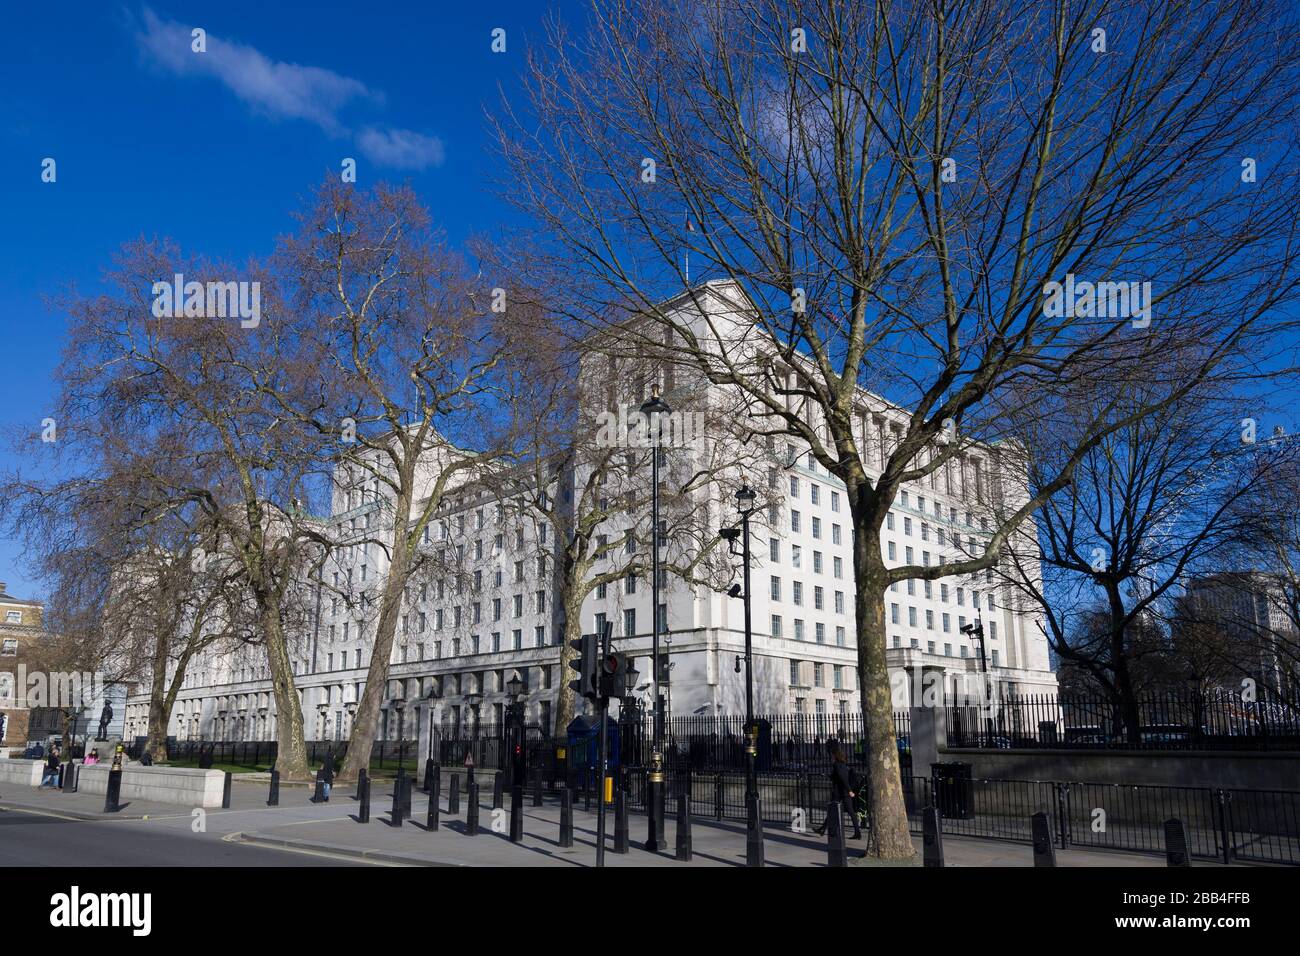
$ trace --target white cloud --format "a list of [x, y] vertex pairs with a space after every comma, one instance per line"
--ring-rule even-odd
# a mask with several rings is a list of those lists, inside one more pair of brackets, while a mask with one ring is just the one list
[[[306, 120], [333, 136], [349, 135], [349, 130], [339, 116], [350, 104], [382, 105], [383, 93], [369, 89], [362, 81], [322, 68], [273, 60], [255, 47], [206, 35], [206, 52], [192, 51], [192, 26], [162, 19], [146, 6], [142, 11], [143, 26], [135, 34], [141, 50], [152, 65], [176, 75], [213, 77], [256, 112], [273, 118]], [[365, 126], [356, 139], [362, 153], [377, 165], [416, 170], [441, 165], [446, 154], [442, 140], [406, 129]]]
[[378, 129], [368, 126], [358, 135], [358, 145], [365, 156], [377, 164], [402, 169], [422, 170], [428, 167], [441, 165], [445, 157], [444, 145], [441, 139], [402, 129]]

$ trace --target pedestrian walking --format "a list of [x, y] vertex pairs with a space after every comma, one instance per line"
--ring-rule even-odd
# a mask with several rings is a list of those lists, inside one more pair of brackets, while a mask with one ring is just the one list
[[[832, 767], [830, 773], [833, 799], [841, 805], [851, 818], [854, 830], [851, 839], [861, 839], [861, 831], [858, 817], [853, 803], [856, 796], [856, 787], [844, 754], [839, 744], [835, 741], [831, 748]], [[829, 811], [822, 825], [816, 832], [819, 836], [824, 834], [830, 818]]]

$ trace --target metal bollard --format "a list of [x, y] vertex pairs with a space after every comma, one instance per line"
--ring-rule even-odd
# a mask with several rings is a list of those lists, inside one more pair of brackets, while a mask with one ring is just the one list
[[279, 802], [280, 786], [280, 776], [278, 771], [273, 769], [270, 776], [270, 782], [269, 793], [267, 803], [268, 806], [278, 806]]
[[433, 758], [427, 758], [425, 764], [424, 782], [422, 788], [423, 792], [429, 792], [436, 766]]
[[828, 867], [847, 867], [847, 860], [842, 813], [842, 801], [834, 800], [827, 804], [827, 822], [826, 829], [828, 841], [827, 847], [828, 857]]
[[684, 794], [679, 796], [676, 829], [676, 860], [690, 863], [692, 855], [692, 848], [691, 825], [689, 810], [688, 797]]
[[765, 863], [765, 853], [761, 811], [761, 800], [756, 796], [747, 802], [746, 852], [747, 866], [752, 867], [763, 867]]
[[323, 770], [317, 771], [314, 783], [314, 792], [310, 802], [317, 803], [326, 802], [324, 774]]
[[511, 789], [510, 832], [510, 841], [516, 843], [521, 842], [523, 835], [523, 824], [524, 820], [523, 809], [523, 787], [521, 782], [516, 782]]
[[435, 775], [432, 780], [433, 786], [430, 791], [428, 805], [426, 823], [426, 829], [430, 831], [437, 831], [439, 828], [439, 796], [437, 789], [437, 776]]
[[447, 812], [451, 815], [458, 815], [460, 811], [460, 777], [453, 773], [450, 779], [448, 803], [448, 807]]
[[76, 792], [77, 788], [77, 779], [78, 765], [71, 761], [69, 761], [61, 767], [62, 773], [62, 779], [61, 783], [63, 792], [68, 793]]
[[1048, 818], [1046, 812], [1038, 812], [1032, 816], [1031, 821], [1034, 861], [1034, 867], [1056, 867], [1055, 849], [1052, 839]]
[[122, 771], [118, 769], [110, 770], [106, 789], [104, 813], [110, 813], [119, 812], [119, 803]]
[[479, 789], [477, 783], [470, 783], [467, 792], [466, 834], [472, 836], [477, 835], [479, 828]]
[[629, 853], [628, 812], [627, 802], [621, 789], [615, 793], [615, 818], [614, 841], [614, 852], [621, 854]]
[[944, 861], [939, 809], [932, 806], [924, 809], [923, 814], [923, 866], [930, 868], [941, 868], [945, 866]]
[[436, 803], [440, 800], [441, 790], [440, 766], [435, 764], [432, 771], [432, 776], [426, 780], [426, 788], [432, 802]]
[[492, 807], [494, 810], [503, 808], [504, 804], [504, 776], [502, 772], [498, 771], [494, 774], [493, 793], [493, 800]]
[[368, 779], [368, 772], [363, 768], [359, 773], [357, 780], [357, 787], [355, 797], [355, 799], [360, 800], [361, 799], [365, 781]]
[[399, 777], [394, 780], [394, 784], [390, 814], [392, 825], [398, 828], [402, 826], [404, 819], [405, 802], [404, 797], [404, 781]]
[[229, 809], [231, 804], [232, 772], [226, 772], [224, 776], [223, 788], [222, 809]]
[[574, 842], [573, 835], [573, 790], [566, 786], [561, 792], [561, 805], [559, 845], [563, 848], [572, 847]]
[[1191, 867], [1191, 860], [1187, 848], [1186, 837], [1182, 821], [1176, 817], [1165, 821], [1164, 828], [1167, 865], [1171, 867]]
[[363, 771], [359, 779], [359, 790], [360, 808], [358, 816], [358, 822], [367, 824], [370, 820], [371, 802], [371, 783], [368, 777]]

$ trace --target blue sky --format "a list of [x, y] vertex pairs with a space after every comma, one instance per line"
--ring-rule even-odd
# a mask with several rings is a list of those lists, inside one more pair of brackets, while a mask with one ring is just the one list
[[[411, 183], [454, 242], [511, 216], [494, 195], [483, 109], [498, 102], [498, 83], [514, 89], [529, 39], [539, 43], [548, 10], [582, 18], [578, 0], [487, 0], [475, 3], [302, 0], [126, 3], [75, 0], [61, 5], [10, 4], [0, 39], [0, 189], [5, 229], [0, 230], [0, 292], [4, 363], [0, 394], [3, 423], [38, 429], [63, 341], [63, 321], [42, 300], [70, 284], [92, 292], [109, 257], [124, 241], [141, 235], [173, 237], [185, 248], [236, 260], [270, 251], [275, 237], [292, 229], [290, 214], [327, 172], [337, 175], [343, 157], [355, 157], [361, 186], [381, 179]], [[0, 541], [0, 578], [20, 597], [40, 593], [14, 543]], [[207, 54], [191, 51], [191, 29], [207, 31]], [[493, 29], [506, 30], [506, 53], [491, 52]], [[56, 160], [56, 182], [41, 182], [42, 161]], [[6, 443], [0, 449], [0, 470], [14, 464]]]

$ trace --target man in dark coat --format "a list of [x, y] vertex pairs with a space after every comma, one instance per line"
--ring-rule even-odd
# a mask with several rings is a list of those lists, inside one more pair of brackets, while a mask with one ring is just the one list
[[[853, 801], [856, 795], [850, 771], [842, 750], [837, 741], [831, 748], [832, 766], [831, 773], [832, 795], [835, 802], [839, 803], [848, 814], [853, 824], [854, 831], [851, 838], [856, 840], [861, 839], [861, 830], [857, 815], [854, 809]], [[819, 835], [823, 835], [830, 819], [829, 807], [828, 814], [821, 827], [816, 831]]]

